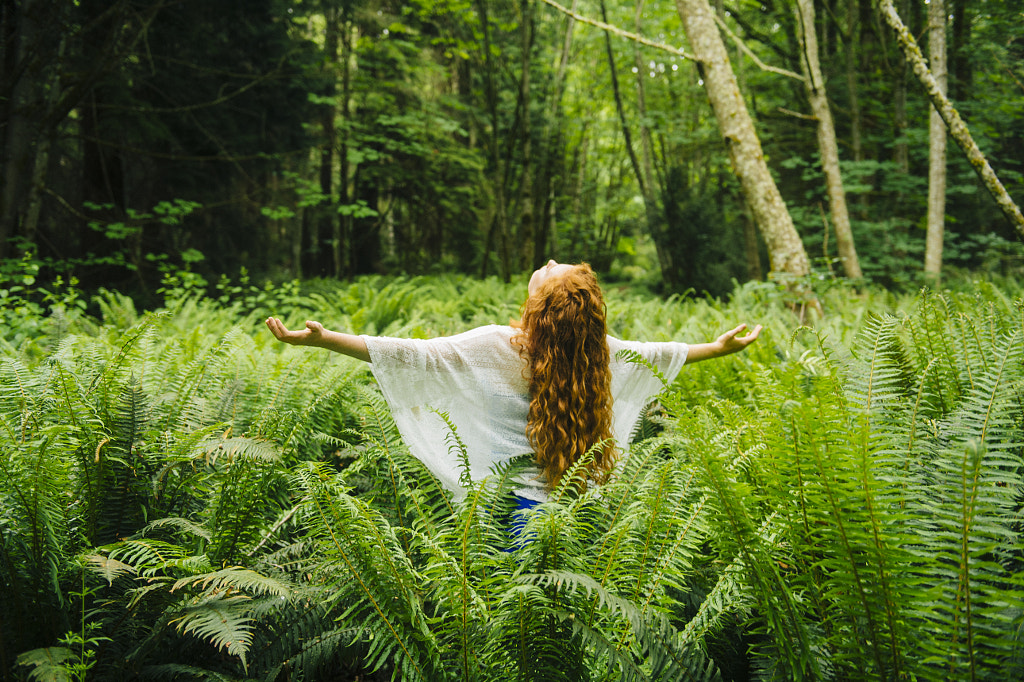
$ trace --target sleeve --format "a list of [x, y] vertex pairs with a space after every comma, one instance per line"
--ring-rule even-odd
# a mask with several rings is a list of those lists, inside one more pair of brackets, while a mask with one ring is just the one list
[[450, 449], [450, 429], [436, 412], [444, 412], [455, 425], [459, 437], [467, 447], [472, 480], [480, 480], [489, 474], [493, 465], [530, 451], [525, 435], [525, 418], [528, 408], [528, 389], [522, 374], [522, 363], [500, 327], [492, 325], [453, 336], [424, 340], [365, 336], [371, 368], [405, 444], [445, 487], [459, 497], [465, 493], [459, 484], [462, 464], [456, 451]]
[[613, 433], [621, 448], [625, 449], [635, 433], [642, 411], [663, 388], [662, 381], [647, 367], [619, 355], [623, 351], [631, 351], [638, 354], [661, 372], [669, 384], [673, 382], [684, 364], [688, 353], [688, 345], [680, 342], [646, 342], [624, 341], [609, 336], [609, 348], [611, 356], [613, 409]]

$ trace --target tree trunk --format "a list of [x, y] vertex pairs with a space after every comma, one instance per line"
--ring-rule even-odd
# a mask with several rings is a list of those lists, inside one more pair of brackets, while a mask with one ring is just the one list
[[831, 215], [835, 231], [840, 260], [846, 276], [857, 279], [863, 277], [855, 247], [840, 168], [835, 128], [820, 67], [813, 0], [797, 0], [795, 10], [803, 55], [801, 62], [805, 87], [812, 112], [817, 121], [817, 134], [821, 163], [825, 177]]
[[[610, 34], [606, 29], [604, 33], [606, 53], [616, 109], [624, 139], [624, 145], [644, 203], [645, 213], [648, 229], [654, 243], [663, 279], [667, 281], [670, 286], [674, 288], [677, 278], [672, 265], [669, 250], [665, 248], [665, 237], [661, 228], [654, 195], [654, 190], [650, 183], [650, 174], [641, 163], [633, 146], [632, 134], [624, 108], [611, 41]], [[608, 24], [605, 1], [601, 0], [600, 8], [603, 23]], [[643, 106], [643, 89], [642, 80], [638, 80], [637, 87], [640, 106]], [[639, 118], [643, 118], [642, 109], [639, 113]], [[643, 79], [640, 72], [637, 79]]]
[[[46, 184], [50, 166], [49, 157], [56, 131], [54, 127], [46, 126], [40, 132], [36, 147], [31, 180], [28, 190], [24, 223], [22, 232], [26, 241], [35, 243], [37, 238], [36, 233], [42, 207], [42, 195]], [[42, 98], [44, 102], [43, 115], [44, 119], [52, 120], [57, 100], [61, 92], [60, 76], [63, 69], [63, 61], [67, 39], [61, 37], [57, 50], [56, 66], [47, 77], [48, 82], [44, 85]]]
[[968, 57], [966, 47], [970, 37], [971, 27], [971, 14], [966, 11], [968, 0], [954, 0], [953, 5], [952, 34], [952, 44], [948, 54], [947, 72], [952, 71], [952, 77], [948, 85], [951, 98], [955, 101], [964, 101], [972, 89], [972, 78], [971, 61]]
[[519, 245], [516, 256], [516, 269], [520, 270], [533, 264], [536, 233], [534, 206], [536, 201], [533, 195], [534, 182], [531, 138], [532, 134], [530, 105], [531, 95], [531, 55], [533, 40], [532, 33], [533, 25], [531, 0], [521, 0], [520, 6], [522, 21], [520, 34], [521, 42], [521, 70], [519, 94], [519, 106], [521, 110], [520, 141], [522, 148], [522, 160], [521, 167], [522, 177], [520, 186]]
[[[556, 164], [551, 161], [551, 153], [552, 139], [561, 140], [561, 103], [573, 39], [575, 19], [569, 14], [566, 18], [565, 33], [558, 65], [552, 86], [553, 91], [549, 103], [549, 112], [545, 122], [540, 149], [541, 158], [538, 165], [541, 187], [539, 194], [543, 196], [543, 210], [538, 211], [540, 228], [534, 246], [533, 266], [540, 267], [549, 258], [557, 258], [557, 222], [554, 207], [555, 201], [554, 176], [553, 168]], [[571, 12], [576, 12], [579, 0], [573, 0]], [[564, 172], [564, 163], [560, 160], [557, 166]]]
[[[639, 43], [634, 43], [634, 66], [636, 73], [637, 102], [641, 153], [641, 170], [644, 177], [644, 184], [652, 196], [655, 194], [653, 172], [651, 131], [646, 122], [647, 115], [644, 82], [644, 78], [647, 68], [642, 61], [642, 55]], [[642, 35], [642, 16], [644, 5], [644, 0], [637, 0], [634, 13], [634, 28], [637, 35]]]
[[[662, 277], [672, 290], [678, 289], [681, 274], [667, 242], [669, 238], [667, 234], [668, 228], [666, 218], [659, 209], [656, 198], [660, 193], [656, 187], [653, 159], [653, 147], [650, 127], [646, 123], [647, 117], [645, 83], [644, 76], [649, 68], [643, 63], [639, 43], [634, 43], [634, 68], [636, 72], [637, 110], [641, 156], [638, 164], [635, 155], [631, 157], [643, 196], [648, 231], [654, 243]], [[642, 35], [642, 18], [644, 6], [643, 0], [638, 0], [634, 13], [634, 30], [637, 35]], [[620, 115], [625, 132], [627, 124], [624, 113], [620, 108]], [[608, 51], [611, 60], [611, 47], [609, 42]], [[604, 7], [602, 2], [602, 12], [604, 15]]]
[[[894, 112], [894, 131], [896, 139], [894, 146], [894, 161], [899, 172], [905, 174], [909, 174], [909, 147], [907, 137], [908, 122], [907, 113], [907, 65], [906, 60], [900, 60], [896, 67], [897, 71], [894, 84], [893, 102]], [[902, 4], [907, 0], [900, 0]], [[905, 7], [904, 3], [901, 7]]]
[[10, 9], [3, 28], [13, 31], [0, 57], [4, 62], [3, 69], [14, 76], [9, 79], [5, 72], [1, 114], [5, 124], [0, 156], [0, 257], [8, 256], [8, 240], [15, 236], [23, 219], [25, 208], [25, 198], [34, 174], [36, 155], [35, 146], [39, 136], [38, 124], [44, 117], [40, 102], [39, 81], [44, 75], [31, 66], [40, 59], [33, 59], [33, 54], [44, 50], [45, 27], [40, 22], [42, 1], [27, 1]]
[[581, 228], [585, 220], [585, 212], [590, 213], [584, 205], [584, 196], [590, 137], [585, 123], [580, 135], [580, 142], [575, 152], [576, 160], [572, 191], [570, 195], [572, 199], [573, 244], [580, 242]]
[[481, 271], [482, 276], [486, 276], [487, 265], [491, 250], [490, 246], [496, 242], [500, 274], [503, 281], [509, 282], [511, 278], [508, 226], [508, 212], [504, 165], [499, 149], [500, 119], [498, 113], [498, 96], [495, 80], [493, 57], [491, 53], [490, 30], [487, 9], [487, 0], [476, 0], [475, 5], [480, 18], [483, 44], [482, 48], [484, 73], [485, 101], [490, 123], [487, 139], [487, 143], [490, 160], [490, 170], [494, 207], [493, 216], [487, 239], [487, 247], [483, 255]]
[[[605, 45], [614, 99], [621, 129], [623, 133], [625, 147], [636, 177], [642, 195], [646, 205], [649, 200], [649, 190], [632, 142], [632, 135], [626, 117], [617, 75], [617, 71], [609, 32], [604, 30]], [[605, 2], [601, 0], [601, 8], [602, 20], [607, 24], [607, 18]]]
[[[335, 218], [333, 214], [334, 176], [334, 155], [337, 144], [336, 118], [337, 114], [337, 104], [332, 101], [321, 106], [320, 115], [324, 139], [320, 150], [319, 177], [320, 192], [324, 197], [313, 220], [309, 220], [309, 229], [307, 251], [307, 262], [302, 268], [308, 276], [320, 277], [330, 275], [331, 269], [325, 247], [326, 238], [332, 233]], [[329, 8], [325, 13], [324, 69], [328, 71], [329, 78], [333, 80], [337, 62], [338, 40], [338, 18], [335, 10]]]
[[809, 261], [806, 252], [768, 167], [751, 118], [741, 94], [723, 42], [717, 28], [707, 0], [675, 0], [686, 35], [698, 61], [698, 68], [728, 151], [733, 168], [739, 179], [746, 200], [766, 242], [773, 272], [801, 277], [809, 273]]
[[[943, 246], [946, 194], [946, 128], [936, 108], [931, 105], [929, 135], [929, 186], [927, 216], [927, 231], [924, 267], [925, 276], [937, 282], [941, 271]], [[947, 91], [946, 44], [946, 21], [944, 0], [930, 0], [928, 18], [929, 65], [939, 91], [944, 95]]]
[[[353, 224], [353, 216], [351, 212], [333, 216], [332, 247], [334, 276], [338, 278], [350, 278], [356, 270], [356, 263], [353, 262], [355, 250], [352, 246]], [[342, 85], [341, 98], [339, 108], [341, 115], [346, 122], [352, 115], [351, 71], [352, 47], [355, 40], [353, 24], [349, 15], [348, 5], [346, 2], [340, 22]], [[354, 201], [354, 170], [349, 159], [349, 151], [350, 125], [344, 125], [339, 139], [339, 156], [338, 183], [339, 205], [351, 205]], [[349, 257], [345, 258], [347, 248]]]
[[1021, 239], [1024, 240], [1024, 215], [1009, 195], [973, 139], [969, 130], [952, 104], [942, 91], [931, 73], [915, 40], [896, 12], [891, 0], [879, 0], [879, 9], [883, 18], [896, 34], [897, 40], [907, 60], [941, 116], [954, 140], [964, 153], [968, 161], [979, 177]]
[[[858, 50], [861, 28], [859, 20], [859, 0], [847, 0], [846, 60], [845, 65], [850, 114], [850, 144], [853, 162], [861, 162], [864, 158], [862, 136], [862, 116], [859, 95], [858, 68], [859, 64], [859, 54]], [[862, 219], [867, 212], [866, 194], [861, 193], [857, 202]]]

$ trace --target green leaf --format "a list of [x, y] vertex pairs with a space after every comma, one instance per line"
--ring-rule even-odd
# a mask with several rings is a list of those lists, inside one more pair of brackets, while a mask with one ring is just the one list
[[67, 663], [74, 660], [74, 653], [66, 647], [47, 647], [31, 650], [19, 655], [15, 661], [17, 665], [31, 668], [28, 672], [28, 679], [34, 682], [70, 682], [71, 678], [66, 667]]

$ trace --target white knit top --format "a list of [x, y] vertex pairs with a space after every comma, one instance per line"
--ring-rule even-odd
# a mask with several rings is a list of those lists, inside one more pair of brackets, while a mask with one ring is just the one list
[[[458, 455], [449, 449], [449, 428], [435, 411], [447, 412], [467, 450], [472, 480], [477, 482], [488, 475], [493, 465], [533, 451], [525, 435], [529, 403], [525, 361], [509, 340], [517, 331], [508, 326], [489, 325], [452, 336], [424, 340], [365, 336], [373, 371], [405, 444], [458, 500], [466, 493], [460, 485], [460, 464]], [[626, 348], [637, 352], [672, 381], [686, 360], [688, 345], [676, 342], [631, 342], [607, 337], [611, 357], [612, 435], [621, 446], [628, 444], [644, 407], [662, 389], [662, 382], [646, 367], [615, 356]], [[544, 501], [547, 497], [542, 476], [538, 474], [520, 478], [521, 488], [514, 492], [529, 499]]]

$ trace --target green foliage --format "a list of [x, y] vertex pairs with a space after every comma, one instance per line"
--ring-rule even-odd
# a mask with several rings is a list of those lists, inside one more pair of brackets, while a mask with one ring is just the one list
[[[743, 354], [687, 367], [649, 411], [634, 443], [609, 483], [577, 493], [571, 472], [547, 502], [523, 514], [523, 535], [511, 537], [513, 481], [524, 462], [511, 462], [452, 497], [406, 449], [364, 366], [348, 358], [278, 344], [260, 327], [264, 306], [285, 305], [292, 316], [315, 314], [330, 327], [413, 336], [451, 333], [514, 316], [521, 286], [443, 278], [364, 279], [340, 287], [312, 281], [280, 293], [227, 282], [216, 300], [188, 296], [164, 312], [139, 314], [125, 297], [108, 292], [95, 301], [104, 318], [32, 339], [33, 352], [7, 345], [0, 371], [0, 616], [4, 661], [32, 679], [216, 678], [315, 679], [344, 673], [414, 680], [1012, 679], [1023, 675], [1020, 498], [1024, 461], [1024, 308], [1017, 289], [964, 280], [951, 290], [899, 297], [870, 287], [822, 286], [817, 294], [828, 316], [812, 329], [800, 326], [784, 286], [765, 282], [736, 288], [729, 301], [662, 299], [608, 287], [611, 333], [628, 338], [706, 340], [738, 321], [765, 323], [762, 339]], [[466, 446], [452, 430], [447, 444], [465, 458]]]
[[0, 539], [0, 576], [3, 588], [0, 610], [6, 653], [56, 645], [60, 634], [71, 630], [68, 586], [81, 571], [77, 557], [90, 569], [85, 601], [89, 620], [73, 630], [90, 643], [93, 629], [113, 641], [101, 647], [89, 677], [116, 677], [151, 666], [201, 659], [186, 652], [208, 641], [244, 664], [256, 614], [290, 592], [264, 572], [237, 567], [271, 546], [290, 501], [284, 471], [297, 460], [327, 456], [313, 433], [344, 428], [351, 414], [345, 395], [352, 375], [323, 369], [323, 357], [281, 357], [239, 331], [210, 332], [206, 324], [226, 330], [230, 317], [188, 300], [182, 303], [173, 317], [163, 314], [136, 315], [130, 303], [110, 293], [102, 300], [111, 324], [42, 344], [54, 348], [44, 362], [8, 356], [0, 369], [0, 423], [4, 429]]

